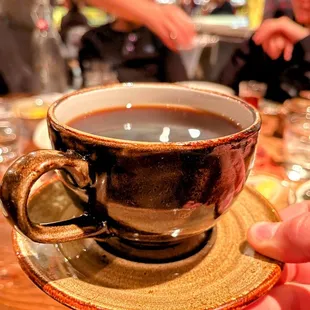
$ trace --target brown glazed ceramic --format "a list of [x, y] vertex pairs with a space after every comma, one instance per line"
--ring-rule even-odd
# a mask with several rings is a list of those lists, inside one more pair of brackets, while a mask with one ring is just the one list
[[[168, 263], [141, 263], [119, 257], [102, 247], [92, 239], [85, 239], [56, 245], [35, 243], [16, 232], [14, 234], [14, 247], [20, 264], [31, 280], [45, 292], [58, 301], [74, 309], [137, 310], [166, 310], [241, 309], [266, 293], [279, 279], [281, 272], [281, 264], [257, 253], [246, 243], [246, 236], [248, 228], [258, 221], [279, 221], [277, 213], [263, 197], [246, 187], [234, 203], [230, 211], [223, 215], [212, 234], [211, 242], [204, 246], [198, 253], [180, 261]], [[46, 183], [32, 198], [29, 205], [29, 216], [33, 222], [64, 220], [80, 214], [81, 209], [74, 199], [66, 193], [61, 182], [57, 181]]]
[[[52, 105], [48, 113], [49, 132], [52, 143], [56, 150], [35, 152], [22, 157], [9, 168], [3, 180], [1, 196], [6, 215], [17, 229], [34, 241], [44, 243], [64, 242], [87, 237], [94, 237], [103, 240], [113, 235], [135, 246], [166, 246], [185, 240], [191, 240], [189, 244], [196, 244], [191, 238], [203, 238], [205, 232], [214, 226], [218, 218], [227, 211], [234, 200], [241, 191], [253, 163], [260, 123], [259, 113], [250, 106], [236, 98], [210, 92], [195, 90], [180, 86], [165, 84], [128, 84], [85, 90], [66, 96]], [[243, 129], [235, 134], [217, 139], [175, 143], [158, 143], [120, 140], [96, 136], [70, 127], [65, 124], [75, 117], [108, 107], [119, 106], [125, 107], [128, 103], [134, 104], [166, 104], [199, 108], [231, 118], [240, 124]], [[32, 186], [39, 176], [52, 169], [61, 169], [63, 179], [69, 188], [79, 194], [85, 202], [83, 216], [64, 222], [59, 222], [42, 225], [31, 222], [27, 214], [27, 199]]]

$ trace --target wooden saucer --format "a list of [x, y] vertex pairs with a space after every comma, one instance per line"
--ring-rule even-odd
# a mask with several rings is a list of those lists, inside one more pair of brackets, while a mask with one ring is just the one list
[[[264, 198], [249, 188], [245, 188], [229, 212], [220, 219], [212, 235], [214, 243], [211, 248], [212, 241], [196, 254], [185, 259], [170, 263], [138, 263], [114, 256], [91, 239], [56, 245], [37, 244], [15, 232], [13, 233], [14, 248], [20, 264], [31, 280], [45, 292], [58, 301], [74, 309], [137, 310], [191, 310], [214, 309], [241, 309], [267, 292], [279, 279], [282, 265], [255, 252], [246, 242], [246, 232], [253, 223], [260, 221], [279, 221], [278, 215]], [[40, 222], [43, 218], [47, 221], [54, 221], [69, 217], [81, 212], [64, 190], [63, 186], [58, 180], [47, 184], [33, 196], [29, 209], [31, 220]]]

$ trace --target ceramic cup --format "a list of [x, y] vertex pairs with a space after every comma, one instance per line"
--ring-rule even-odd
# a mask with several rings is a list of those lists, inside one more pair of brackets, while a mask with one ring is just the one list
[[[40, 150], [21, 157], [9, 169], [4, 177], [1, 189], [1, 198], [5, 214], [16, 229], [34, 241], [42, 243], [56, 243], [91, 237], [104, 240], [112, 236], [139, 244], [167, 244], [188, 239], [201, 234], [213, 227], [222, 214], [226, 212], [242, 189], [253, 163], [259, 130], [261, 124], [259, 113], [249, 105], [237, 98], [212, 92], [191, 89], [181, 86], [166, 84], [120, 84], [118, 85], [80, 91], [64, 97], [53, 104], [48, 111], [48, 122], [50, 138], [55, 150]], [[172, 105], [183, 105], [202, 109], [228, 117], [239, 123], [243, 129], [231, 135], [215, 139], [177, 143], [162, 143], [130, 141], [109, 138], [82, 132], [67, 125], [69, 121], [81, 115], [107, 107], [124, 106], [129, 103], [148, 104], [168, 103]], [[30, 190], [37, 179], [45, 173], [60, 168], [63, 181], [70, 190], [78, 194], [85, 202], [85, 215], [62, 222], [43, 224], [31, 223], [27, 213], [27, 203]]]

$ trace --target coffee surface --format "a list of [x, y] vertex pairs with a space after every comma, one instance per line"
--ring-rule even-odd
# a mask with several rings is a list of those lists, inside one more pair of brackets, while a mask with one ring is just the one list
[[181, 142], [203, 140], [211, 139], [229, 135], [240, 131], [241, 127], [235, 122], [225, 117], [203, 110], [184, 106], [162, 105], [143, 105], [135, 106], [128, 103], [126, 107], [121, 107], [107, 108], [82, 115], [70, 121], [67, 125], [81, 131], [104, 137], [135, 141], [150, 142]]

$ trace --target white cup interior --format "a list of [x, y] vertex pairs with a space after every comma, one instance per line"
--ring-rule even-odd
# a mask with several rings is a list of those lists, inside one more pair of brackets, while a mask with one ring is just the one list
[[205, 110], [231, 119], [239, 124], [244, 129], [250, 127], [256, 120], [256, 113], [237, 98], [230, 97], [223, 95], [199, 90], [195, 90], [181, 86], [165, 84], [137, 84], [128, 83], [108, 88], [104, 88], [80, 93], [70, 96], [57, 105], [54, 111], [54, 114], [59, 123], [65, 124], [82, 115], [107, 108], [116, 107], [125, 107], [131, 104], [131, 106], [145, 104], [165, 104], [182, 106], [183, 105]]

